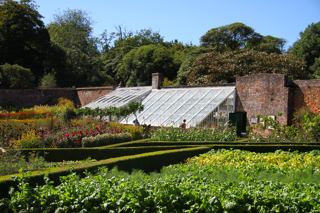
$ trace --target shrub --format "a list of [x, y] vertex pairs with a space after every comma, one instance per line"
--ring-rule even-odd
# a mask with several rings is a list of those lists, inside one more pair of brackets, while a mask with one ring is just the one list
[[150, 140], [153, 141], [235, 141], [237, 138], [235, 128], [226, 127], [225, 129], [221, 130], [213, 128], [212, 129], [202, 128], [194, 128], [186, 129], [170, 127], [171, 128], [161, 128], [156, 130], [152, 130], [150, 136]]
[[44, 75], [41, 79], [39, 84], [39, 88], [55, 88], [57, 87], [56, 80], [56, 79], [53, 73], [48, 73]]
[[127, 133], [113, 134], [108, 133], [110, 134], [104, 134], [98, 135], [94, 137], [84, 137], [82, 140], [82, 147], [95, 147], [108, 145], [116, 143], [132, 141], [132, 137], [131, 134]]
[[14, 147], [19, 149], [20, 148], [43, 148], [44, 146], [44, 145], [40, 137], [39, 137], [34, 129], [32, 129], [27, 132], [28, 133], [23, 133], [21, 137], [21, 138], [14, 142]]

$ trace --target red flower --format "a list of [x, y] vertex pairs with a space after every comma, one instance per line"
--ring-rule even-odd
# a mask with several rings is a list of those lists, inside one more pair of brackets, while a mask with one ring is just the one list
[[78, 138], [82, 137], [80, 136], [82, 135], [78, 135]]
[[69, 134], [65, 134], [65, 135], [68, 139], [69, 135]]
[[76, 132], [73, 132], [72, 135], [72, 137], [75, 136]]

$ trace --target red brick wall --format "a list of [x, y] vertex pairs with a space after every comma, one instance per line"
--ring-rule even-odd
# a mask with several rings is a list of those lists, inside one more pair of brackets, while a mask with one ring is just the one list
[[78, 98], [79, 98], [79, 102], [81, 106], [84, 106], [105, 95], [109, 93], [115, 89], [112, 87], [94, 87], [92, 88], [78, 88], [76, 89]]
[[315, 112], [320, 113], [320, 80], [297, 80], [299, 81], [294, 81], [295, 86], [294, 95], [294, 108], [297, 109], [302, 108], [300, 107], [306, 106], [310, 107], [311, 110]]
[[36, 105], [53, 105], [58, 103], [58, 99], [61, 97], [74, 101], [75, 105], [83, 106], [108, 93], [113, 91], [113, 87], [96, 87], [92, 88], [81, 88], [75, 89], [67, 88], [33, 89], [0, 89], [0, 106], [4, 107], [7, 106], [14, 106], [20, 108], [28, 108], [32, 107]]
[[275, 118], [282, 124], [286, 124], [290, 123], [290, 111], [288, 107], [289, 103], [289, 93], [292, 92], [292, 88], [287, 87], [288, 78], [284, 75], [280, 74], [257, 74], [248, 76], [238, 77], [236, 81], [237, 96], [236, 101], [236, 112], [247, 112], [247, 125], [251, 125], [250, 118], [254, 117], [258, 114], [274, 116], [279, 112], [283, 115]]

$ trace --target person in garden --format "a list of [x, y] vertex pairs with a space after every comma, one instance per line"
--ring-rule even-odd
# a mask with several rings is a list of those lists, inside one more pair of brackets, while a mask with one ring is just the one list
[[185, 120], [184, 118], [183, 123], [180, 124], [180, 128], [184, 128], [185, 130], [186, 126], [186, 118]]
[[138, 126], [139, 128], [140, 124], [139, 121], [137, 120], [139, 119], [135, 119], [134, 122], [134, 126]]

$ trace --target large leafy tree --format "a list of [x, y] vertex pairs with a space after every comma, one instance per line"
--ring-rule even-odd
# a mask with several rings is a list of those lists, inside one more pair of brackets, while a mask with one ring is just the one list
[[217, 52], [232, 51], [243, 49], [246, 45], [253, 46], [260, 43], [263, 37], [258, 33], [257, 33], [250, 27], [242, 23], [237, 22], [232, 24], [223, 26], [209, 30], [207, 33], [200, 38], [200, 42], [201, 46], [206, 47], [210, 47], [214, 48]]
[[119, 74], [126, 83], [126, 86], [147, 86], [151, 84], [152, 73], [158, 72], [163, 73], [164, 77], [166, 77], [171, 81], [176, 75], [176, 68], [173, 62], [174, 59], [172, 54], [169, 49], [163, 46], [159, 46], [154, 44], [150, 44], [133, 49], [127, 54], [124, 57], [121, 63], [119, 70]]
[[196, 46], [192, 46], [192, 47], [184, 49], [182, 56], [182, 59], [181, 64], [177, 73], [177, 78], [176, 80], [178, 85], [184, 85], [188, 84], [186, 83], [187, 77], [189, 74], [193, 69], [193, 64], [196, 58], [205, 53], [213, 52], [215, 50], [212, 48], [205, 48]]
[[127, 31], [120, 26], [117, 27], [118, 32], [113, 34], [115, 38], [113, 47], [109, 45], [103, 49], [107, 50], [102, 57], [102, 60], [104, 64], [104, 70], [106, 74], [112, 76], [115, 81], [118, 82], [121, 80], [126, 82], [127, 78], [126, 75], [123, 75], [123, 71], [120, 71], [120, 67], [124, 56], [132, 50], [140, 47], [152, 44], [159, 45], [165, 45], [162, 36], [157, 32], [152, 31], [152, 29], [143, 29], [134, 33], [130, 31]]
[[18, 1], [8, 0], [1, 0], [0, 3], [0, 65], [7, 63], [12, 65], [15, 64], [30, 69], [33, 74], [38, 78], [43, 75], [45, 68], [45, 64], [48, 63], [48, 58], [51, 50], [50, 39], [48, 32], [42, 20], [42, 17], [37, 10], [37, 7], [32, 0], [22, 0]]
[[285, 39], [281, 38], [279, 38], [268, 35], [269, 36], [264, 36], [259, 44], [249, 45], [247, 45], [245, 49], [252, 49], [256, 50], [260, 52], [272, 53], [276, 53], [281, 54], [285, 53], [285, 49], [284, 48], [287, 42]]
[[195, 61], [193, 65], [193, 70], [187, 77], [187, 84], [192, 85], [210, 84], [235, 82], [237, 76], [241, 76], [260, 73], [274, 73], [285, 74], [292, 79], [305, 79], [309, 76], [305, 69], [305, 61], [294, 60], [294, 56], [289, 54], [283, 55], [274, 53], [270, 54], [253, 50], [242, 50], [238, 51], [221, 53], [217, 52], [213, 52], [201, 55]]
[[81, 10], [71, 10], [69, 9], [54, 15], [54, 21], [48, 25], [48, 29], [51, 39], [58, 47], [62, 48], [65, 54], [65, 66], [59, 70], [56, 70], [58, 83], [62, 86], [95, 86], [103, 84], [109, 78], [105, 73], [101, 71], [102, 67], [102, 62], [100, 59], [100, 53], [98, 49], [99, 39], [92, 36], [92, 28], [93, 22], [86, 12]]
[[288, 52], [294, 55], [297, 59], [306, 61], [307, 63], [307, 68], [311, 67], [315, 62], [316, 58], [320, 58], [320, 22], [316, 22], [318, 23], [313, 23], [309, 25], [308, 26], [303, 32], [300, 32], [300, 39], [295, 42]]

